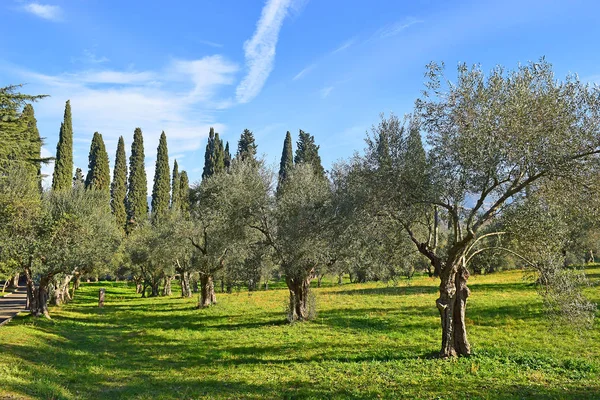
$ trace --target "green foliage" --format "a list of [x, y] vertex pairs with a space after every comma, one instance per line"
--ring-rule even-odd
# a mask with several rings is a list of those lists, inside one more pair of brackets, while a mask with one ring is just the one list
[[73, 169], [73, 134], [71, 110], [70, 100], [67, 100], [65, 107], [63, 122], [61, 124], [57, 146], [55, 163], [53, 175], [52, 190], [60, 191], [70, 189], [72, 185]]
[[124, 140], [122, 136], [120, 136], [118, 141], [115, 159], [115, 163], [113, 173], [113, 180], [111, 186], [111, 206], [115, 221], [118, 227], [125, 229], [127, 221], [126, 203], [127, 193], [127, 163]]
[[[321, 159], [318, 153], [319, 147], [315, 144], [314, 137], [308, 133], [301, 130], [299, 132], [299, 138], [297, 142], [296, 154], [293, 161], [297, 164], [303, 163], [310, 164], [313, 169], [314, 173], [318, 176], [324, 177], [325, 171], [321, 163]], [[285, 142], [284, 144], [284, 150], [285, 148]]]
[[171, 199], [171, 209], [176, 210], [181, 210], [181, 198], [180, 177], [177, 160], [174, 160], [174, 164], [172, 176]]
[[278, 178], [277, 193], [278, 194], [280, 193], [283, 187], [285, 181], [293, 168], [294, 164], [293, 156], [292, 141], [291, 135], [289, 131], [288, 131], [285, 138], [281, 158]]
[[[36, 320], [20, 316], [0, 329], [0, 397], [17, 398], [112, 399], [263, 398], [512, 399], [597, 398], [600, 391], [600, 330], [598, 326], [584, 335], [569, 331], [557, 331], [544, 316], [543, 305], [529, 281], [524, 281], [520, 270], [472, 277], [473, 297], [468, 324], [476, 355], [448, 361], [430, 357], [438, 347], [439, 316], [431, 306], [437, 290], [437, 281], [417, 275], [409, 287], [403, 281], [397, 288], [375, 283], [338, 285], [329, 281], [325, 288], [313, 289], [320, 300], [318, 318], [312, 322], [292, 325], [285, 323], [281, 309], [288, 295], [286, 288], [248, 293], [220, 294], [219, 306], [198, 311], [194, 307], [197, 299], [164, 298], [141, 299], [130, 284], [119, 282], [84, 283], [71, 304], [51, 309], [54, 321]], [[102, 309], [97, 308], [98, 290], [106, 287], [106, 306]], [[593, 288], [589, 292], [594, 301], [600, 301], [600, 292]], [[599, 276], [598, 266], [588, 269], [589, 274]]]
[[108, 156], [101, 133], [95, 132], [93, 136], [90, 148], [89, 157], [88, 171], [85, 182], [85, 188], [100, 191], [108, 195], [110, 188], [110, 178], [109, 161]]
[[169, 208], [170, 190], [170, 176], [168, 156], [167, 142], [164, 130], [161, 135], [157, 151], [157, 156], [151, 205], [152, 209], [152, 213], [155, 220], [159, 220], [165, 216]]
[[214, 130], [211, 126], [209, 133], [208, 143], [207, 144], [205, 154], [205, 163], [202, 176], [202, 180], [217, 173], [224, 171], [225, 167], [225, 153], [222, 140], [219, 138], [219, 134], [214, 132]]
[[232, 157], [229, 146], [229, 142], [226, 142], [224, 153], [224, 162], [226, 170], [229, 170], [232, 161]]
[[17, 91], [23, 85], [11, 85], [0, 89], [0, 135], [2, 139], [0, 143], [0, 171], [16, 166], [28, 169], [34, 179], [40, 180], [40, 162], [49, 160], [42, 160], [40, 154], [42, 142], [37, 127], [33, 107], [29, 103], [45, 97], [41, 95], [35, 96], [23, 94]]
[[179, 184], [180, 208], [183, 215], [188, 215], [190, 208], [190, 186], [188, 177], [187, 172], [183, 170], [179, 175], [180, 177]]
[[144, 223], [147, 219], [148, 210], [147, 197], [147, 180], [144, 161], [145, 159], [144, 153], [143, 136], [140, 128], [136, 128], [134, 132], [134, 137], [131, 150], [129, 174], [129, 183], [126, 202], [127, 210], [128, 225], [135, 225]]
[[237, 148], [236, 159], [239, 159], [243, 161], [251, 160], [256, 161], [257, 147], [253, 133], [253, 132], [245, 128], [240, 137]]

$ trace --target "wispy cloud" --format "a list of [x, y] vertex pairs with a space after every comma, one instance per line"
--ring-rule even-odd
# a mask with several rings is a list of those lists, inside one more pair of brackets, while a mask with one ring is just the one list
[[100, 57], [96, 55], [95, 51], [88, 49], [84, 49], [81, 56], [75, 57], [71, 57], [71, 62], [80, 62], [88, 64], [101, 64], [110, 61], [107, 57], [102, 56]]
[[[34, 93], [50, 93], [50, 97], [36, 104], [36, 116], [41, 130], [58, 129], [66, 100], [70, 98], [73, 112], [75, 164], [85, 169], [87, 155], [92, 134], [97, 131], [102, 133], [112, 161], [118, 137], [122, 135], [130, 143], [134, 127], [143, 128], [146, 147], [146, 162], [153, 166], [158, 138], [163, 129], [167, 134], [170, 151], [174, 154], [198, 150], [211, 125], [219, 132], [224, 133], [226, 126], [218, 121], [218, 110], [233, 104], [221, 99], [221, 89], [234, 83], [234, 74], [238, 67], [220, 56], [211, 56], [196, 60], [173, 60], [162, 68], [154, 71], [91, 70], [51, 75], [0, 64], [0, 74], [12, 76], [19, 81], [26, 81]], [[55, 141], [47, 143], [45, 155], [54, 150]], [[46, 166], [44, 172], [51, 175], [52, 167]], [[153, 167], [148, 172], [150, 186]], [[43, 134], [52, 137], [56, 140], [56, 135]]]
[[321, 97], [324, 99], [329, 96], [329, 95], [334, 88], [333, 86], [329, 86], [322, 88], [320, 91]]
[[53, 5], [42, 4], [33, 2], [23, 5], [23, 10], [44, 19], [55, 21], [60, 21], [62, 17], [62, 10], [59, 6]]
[[345, 42], [333, 51], [332, 52], [331, 54], [335, 54], [344, 50], [350, 47], [355, 43], [355, 39], [353, 38], [354, 39], [350, 39]]
[[303, 77], [315, 68], [316, 68], [317, 64], [318, 63], [314, 63], [309, 65], [303, 69], [292, 78], [294, 81], [302, 78]]
[[206, 40], [197, 40], [198, 43], [206, 45], [211, 47], [218, 48], [222, 48], [223, 46], [222, 44]]
[[375, 33], [374, 38], [382, 39], [394, 36], [400, 33], [411, 26], [419, 23], [423, 23], [425, 21], [417, 19], [413, 17], [408, 17], [401, 21], [396, 22], [385, 26], [380, 29]]
[[293, 0], [268, 0], [263, 8], [261, 16], [257, 24], [253, 37], [244, 43], [245, 58], [248, 72], [236, 89], [236, 98], [239, 103], [247, 103], [259, 94], [273, 68], [276, 50], [276, 46], [280, 30], [284, 19]]

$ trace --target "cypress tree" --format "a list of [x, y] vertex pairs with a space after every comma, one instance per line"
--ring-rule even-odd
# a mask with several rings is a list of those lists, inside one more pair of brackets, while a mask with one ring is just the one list
[[144, 162], [145, 158], [144, 153], [143, 136], [140, 128], [136, 128], [134, 132], [134, 137], [131, 149], [129, 174], [129, 182], [126, 205], [127, 205], [127, 211], [128, 225], [134, 225], [142, 223], [146, 220], [148, 211], [147, 194], [147, 180]]
[[179, 190], [180, 202], [180, 207], [183, 214], [186, 215], [189, 213], [190, 207], [189, 179], [186, 171], [182, 170], [179, 181], [180, 186]]
[[178, 171], [178, 165], [177, 160], [174, 160], [174, 164], [172, 176], [171, 197], [171, 210], [177, 210], [181, 207], [180, 190], [180, 175]]
[[231, 166], [232, 156], [230, 152], [229, 144], [227, 141], [226, 144], [224, 152], [224, 159], [225, 169], [228, 170], [229, 170], [230, 166]]
[[34, 107], [30, 104], [26, 104], [21, 115], [21, 119], [25, 130], [23, 140], [26, 146], [24, 150], [24, 155], [27, 159], [27, 166], [31, 173], [32, 178], [38, 181], [40, 192], [42, 191], [42, 183], [41, 164], [49, 162], [50, 158], [41, 158], [41, 149], [43, 144], [43, 140], [40, 136], [37, 126], [37, 121], [34, 114]]
[[236, 158], [240, 159], [243, 161], [249, 159], [254, 160], [257, 152], [257, 146], [252, 131], [245, 129], [242, 134], [238, 142], [238, 150], [237, 148]]
[[206, 147], [205, 154], [205, 162], [203, 170], [202, 179], [204, 179], [214, 174], [214, 165], [215, 143], [215, 134], [214, 129], [212, 126], [209, 131], [209, 135], [208, 140]]
[[204, 179], [225, 170], [225, 151], [223, 147], [223, 141], [219, 139], [219, 134], [214, 132], [214, 130], [211, 126], [209, 133], [208, 141], [205, 152], [205, 162], [202, 177]]
[[324, 177], [325, 175], [325, 171], [321, 163], [321, 159], [318, 153], [319, 147], [315, 144], [314, 137], [308, 133], [300, 129], [296, 152], [294, 160], [295, 164], [306, 163], [311, 164], [316, 175]]
[[155, 167], [154, 181], [151, 206], [154, 218], [159, 219], [163, 217], [167, 212], [169, 208], [171, 183], [168, 157], [167, 140], [164, 131], [160, 135], [159, 144], [157, 150], [157, 157]]
[[117, 226], [123, 229], [126, 227], [127, 218], [126, 207], [127, 185], [127, 165], [124, 140], [122, 136], [121, 136], [118, 141], [113, 174], [113, 179], [111, 187], [111, 208], [117, 224]]
[[278, 184], [276, 193], [280, 193], [284, 183], [293, 167], [294, 163], [293, 157], [292, 140], [291, 135], [289, 131], [287, 131], [286, 136], [284, 142], [280, 164]]
[[101, 133], [95, 132], [93, 136], [90, 148], [88, 170], [85, 182], [85, 188], [88, 189], [100, 190], [108, 194], [110, 189], [110, 182], [109, 159]]
[[52, 189], [58, 191], [65, 190], [71, 187], [73, 174], [73, 135], [71, 111], [70, 100], [67, 100], [65, 107], [63, 123], [62, 121], [59, 134], [59, 140], [57, 146], [55, 163], [53, 176]]
[[225, 154], [224, 150], [223, 141], [219, 138], [219, 134], [217, 132], [215, 135], [215, 142], [214, 169], [214, 173], [219, 173], [225, 171]]
[[73, 188], [75, 189], [79, 189], [84, 188], [84, 178], [83, 173], [81, 168], [76, 168], [75, 174], [73, 178]]

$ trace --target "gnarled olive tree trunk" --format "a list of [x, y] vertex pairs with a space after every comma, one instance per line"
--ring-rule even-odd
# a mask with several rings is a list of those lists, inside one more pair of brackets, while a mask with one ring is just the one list
[[171, 281], [172, 283], [173, 277], [171, 276], [165, 276], [164, 281], [164, 283], [162, 295], [165, 296], [171, 296], [172, 294]]
[[286, 283], [289, 289], [290, 295], [289, 314], [288, 318], [292, 321], [301, 321], [309, 319], [308, 299], [310, 283], [311, 281], [310, 275], [304, 278], [300, 277], [293, 277], [295, 278], [286, 277]]
[[48, 288], [50, 284], [51, 276], [43, 276], [40, 280], [40, 284], [36, 287], [32, 276], [30, 266], [24, 268], [25, 272], [27, 289], [27, 294], [29, 309], [30, 313], [36, 317], [43, 316], [50, 319], [48, 308], [48, 302], [49, 298], [48, 293]]
[[464, 260], [461, 259], [459, 263], [444, 270], [440, 276], [440, 296], [435, 302], [440, 313], [442, 329], [442, 346], [440, 352], [440, 357], [469, 356], [471, 353], [470, 345], [468, 341], [466, 329], [465, 316], [467, 299], [470, 293], [467, 283], [470, 274], [464, 265]]
[[192, 292], [190, 284], [190, 275], [189, 271], [182, 271], [180, 273], [181, 293], [182, 297], [192, 297]]
[[215, 291], [214, 286], [214, 281], [212, 275], [204, 274], [200, 274], [200, 301], [198, 307], [201, 308], [208, 307], [212, 305], [217, 303]]

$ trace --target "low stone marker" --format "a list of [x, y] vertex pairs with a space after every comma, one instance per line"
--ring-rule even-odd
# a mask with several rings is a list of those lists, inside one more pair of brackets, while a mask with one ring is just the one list
[[103, 307], [104, 306], [105, 294], [105, 288], [100, 288], [99, 291], [99, 301], [98, 305], [99, 307]]

